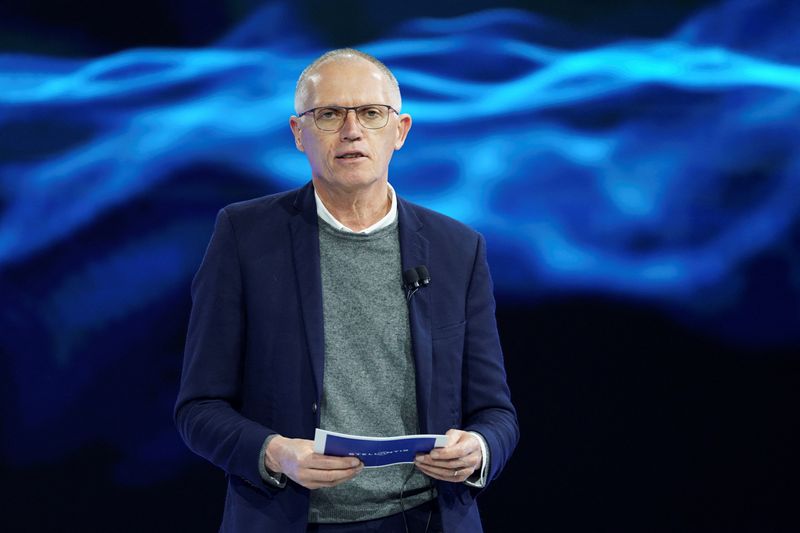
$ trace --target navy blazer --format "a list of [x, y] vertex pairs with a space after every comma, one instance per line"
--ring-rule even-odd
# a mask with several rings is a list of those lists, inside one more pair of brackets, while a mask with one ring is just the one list
[[[290, 480], [281, 490], [261, 480], [258, 466], [260, 450], [266, 437], [275, 432], [290, 438], [312, 439], [319, 422], [324, 363], [323, 314], [317, 215], [312, 183], [299, 189], [229, 205], [219, 212], [211, 241], [191, 287], [193, 304], [189, 323], [180, 389], [174, 412], [177, 429], [189, 448], [225, 471], [228, 485], [221, 532], [305, 532], [310, 491]], [[477, 431], [484, 437], [490, 450], [489, 481], [498, 476], [519, 439], [516, 413], [510, 399], [495, 319], [495, 304], [482, 235], [455, 220], [398, 198], [398, 227], [403, 270], [426, 264], [433, 281], [410, 300], [409, 311], [420, 432], [441, 434], [452, 428]], [[474, 497], [481, 491], [459, 483], [435, 481], [445, 532], [482, 531]]]

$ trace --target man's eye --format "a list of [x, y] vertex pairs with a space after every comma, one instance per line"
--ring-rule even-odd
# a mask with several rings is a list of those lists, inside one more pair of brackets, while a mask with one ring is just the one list
[[337, 110], [331, 109], [326, 109], [317, 111], [317, 118], [324, 120], [331, 120], [337, 118], [339, 114]]
[[381, 114], [380, 110], [376, 108], [369, 108], [362, 110], [362, 116], [364, 116], [370, 118], [375, 118], [380, 116]]

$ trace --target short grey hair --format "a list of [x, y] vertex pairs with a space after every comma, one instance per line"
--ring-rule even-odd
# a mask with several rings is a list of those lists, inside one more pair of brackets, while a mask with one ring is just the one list
[[399, 85], [397, 79], [386, 65], [373, 56], [359, 50], [351, 48], [341, 48], [329, 51], [320, 56], [305, 68], [300, 75], [297, 82], [295, 90], [294, 99], [295, 110], [297, 113], [301, 112], [299, 106], [307, 94], [307, 85], [309, 77], [313, 74], [315, 70], [325, 63], [332, 60], [345, 59], [360, 58], [369, 62], [376, 66], [383, 74], [391, 86], [391, 90], [397, 98], [397, 110], [399, 113], [402, 102]]

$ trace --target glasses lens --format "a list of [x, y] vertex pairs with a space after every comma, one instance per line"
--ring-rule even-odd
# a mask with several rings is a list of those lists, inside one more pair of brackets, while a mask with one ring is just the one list
[[[376, 129], [383, 128], [388, 123], [389, 107], [381, 105], [368, 105], [355, 108], [355, 113], [360, 124], [365, 127], [371, 129]], [[315, 123], [319, 129], [326, 131], [338, 131], [343, 125], [347, 115], [348, 109], [340, 107], [324, 107], [314, 110], [314, 117]]]
[[363, 106], [356, 109], [357, 117], [362, 125], [367, 128], [375, 129], [384, 127], [388, 121], [388, 108], [384, 106], [372, 105], [374, 106]]
[[314, 115], [315, 122], [318, 128], [325, 131], [336, 131], [342, 126], [346, 112], [346, 109], [329, 107], [327, 108], [319, 108], [315, 110]]

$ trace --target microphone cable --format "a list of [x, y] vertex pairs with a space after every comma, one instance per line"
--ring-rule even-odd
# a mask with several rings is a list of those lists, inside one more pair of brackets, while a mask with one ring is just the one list
[[[403, 504], [404, 491], [407, 483], [412, 478], [415, 471], [414, 465], [412, 464], [409, 474], [404, 481], [400, 491], [400, 502], [401, 510], [405, 531], [405, 533], [410, 533], [406, 516], [406, 510]], [[423, 533], [427, 533], [432, 518], [433, 508], [431, 503], [431, 507], [429, 510], [428, 516]], [[434, 487], [430, 485], [421, 492], [429, 491], [427, 490], [433, 491]], [[429, 504], [432, 500], [428, 500]]]

